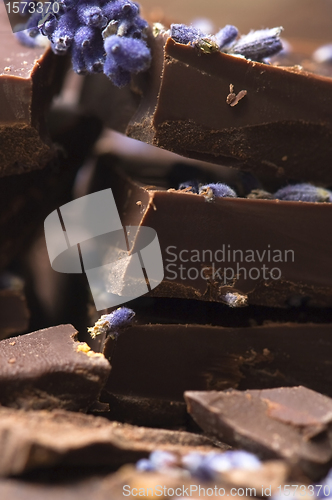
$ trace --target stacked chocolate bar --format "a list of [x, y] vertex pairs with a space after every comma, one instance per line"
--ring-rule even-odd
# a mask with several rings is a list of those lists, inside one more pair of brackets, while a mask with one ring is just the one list
[[[332, 437], [332, 267], [330, 258], [332, 210], [331, 140], [332, 136], [332, 72], [330, 64], [289, 48], [281, 53], [280, 28], [262, 29], [242, 37], [232, 24], [208, 34], [201, 25], [170, 24], [162, 14], [151, 13], [149, 25], [141, 16], [138, 6], [131, 1], [75, 2], [63, 1], [45, 17], [33, 15], [27, 29], [15, 38], [1, 3], [0, 47], [0, 153], [1, 227], [0, 258], [0, 404], [0, 498], [116, 498], [142, 496], [180, 497], [191, 496], [306, 496], [331, 497]], [[81, 197], [112, 191], [121, 225], [126, 228], [123, 248], [116, 239], [117, 264], [106, 236], [98, 247], [98, 264], [105, 267], [103, 289], [119, 299], [115, 307], [96, 308], [98, 292], [91, 285], [91, 271], [97, 264], [86, 266], [90, 236], [103, 237], [101, 230], [73, 243], [70, 206]], [[72, 259], [63, 274], [49, 241], [47, 253], [42, 224], [48, 215], [57, 217], [52, 244]], [[146, 292], [141, 292], [131, 263], [138, 254]], [[146, 233], [153, 242], [155, 254], [145, 251]], [[71, 59], [78, 78], [67, 71]], [[88, 224], [89, 214], [84, 212], [83, 226]], [[106, 222], [113, 214], [101, 213]]]

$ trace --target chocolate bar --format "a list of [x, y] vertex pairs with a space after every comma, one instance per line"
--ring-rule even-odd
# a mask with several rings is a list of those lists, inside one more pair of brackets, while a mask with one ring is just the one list
[[14, 408], [33, 409], [51, 409], [58, 408], [76, 411], [85, 411], [97, 400], [102, 387], [106, 381], [110, 371], [110, 365], [102, 354], [91, 351], [87, 344], [77, 342], [77, 332], [72, 325], [60, 325], [21, 336], [0, 341], [0, 404]]
[[5, 4], [1, 1], [0, 6], [0, 176], [24, 173], [30, 170], [43, 168], [55, 155], [55, 151], [48, 136], [46, 124], [46, 115], [52, 98], [60, 89], [67, 63], [65, 58], [56, 58], [52, 51], [44, 47], [28, 48], [21, 45], [13, 33], [6, 12]]
[[[126, 463], [135, 463], [141, 458], [147, 458], [150, 452], [156, 448], [181, 455], [196, 451], [202, 454], [221, 450], [214, 446], [208, 438], [190, 433], [138, 427], [112, 422], [103, 418], [60, 410], [52, 411], [25, 411], [6, 408], [0, 408], [0, 441], [2, 452], [0, 460], [0, 477], [23, 474], [33, 469], [46, 468], [62, 465], [88, 467], [106, 467], [115, 469]], [[24, 461], [21, 457], [27, 457]]]
[[[160, 33], [155, 40], [156, 57], [164, 60], [155, 61], [150, 73], [149, 88], [127, 130], [129, 136], [172, 151], [184, 156], [251, 171], [262, 177], [299, 180], [331, 184], [332, 176], [330, 167], [331, 155], [327, 145], [332, 139], [332, 123], [330, 110], [332, 106], [331, 79], [306, 72], [294, 67], [288, 68], [273, 66], [218, 52], [204, 54], [195, 47], [178, 43]], [[235, 93], [246, 91], [246, 96], [233, 107], [226, 102], [230, 91], [230, 85], [234, 86]], [[160, 47], [164, 44], [164, 55], [160, 55]]]
[[[326, 229], [332, 220], [332, 205], [328, 203], [309, 203], [261, 199], [217, 198], [209, 201], [202, 195], [172, 189], [168, 191], [151, 188], [145, 189], [121, 174], [112, 172], [110, 157], [106, 156], [100, 158], [95, 174], [96, 181], [91, 185], [91, 191], [112, 187], [124, 226], [146, 226], [156, 229], [164, 262], [164, 280], [149, 294], [161, 297], [172, 297], [229, 303], [229, 293], [238, 298], [234, 305], [253, 304], [276, 307], [285, 307], [295, 301], [311, 306], [332, 307], [332, 268], [330, 256], [332, 241], [330, 234]], [[135, 236], [138, 241], [140, 232]], [[133, 243], [132, 252], [136, 251]]]
[[[329, 324], [264, 323], [260, 326], [249, 326], [258, 316], [257, 312], [247, 316], [248, 326], [213, 326], [206, 324], [188, 324], [191, 310], [194, 319], [199, 316], [208, 323], [214, 322], [219, 314], [219, 324], [236, 323], [237, 310], [233, 310], [234, 314], [227, 317], [227, 308], [218, 307], [205, 309], [189, 301], [183, 301], [179, 314], [174, 317], [171, 311], [176, 304], [162, 302], [160, 308], [165, 307], [165, 324], [134, 324], [115, 341], [109, 337], [105, 343], [104, 356], [111, 361], [112, 370], [102, 394], [102, 400], [110, 403], [110, 418], [144, 425], [185, 426], [189, 429], [194, 429], [183, 406], [183, 393], [187, 391], [210, 391], [231, 388], [242, 390], [267, 388], [284, 386], [303, 385], [332, 397], [332, 377], [330, 367], [331, 337]], [[140, 321], [138, 312], [135, 317]], [[150, 316], [150, 323], [155, 318]]]
[[200, 426], [209, 434], [216, 436], [232, 445], [253, 451], [266, 458], [283, 458], [298, 466], [313, 478], [321, 477], [332, 464], [332, 448], [331, 444], [332, 422], [332, 399], [303, 387], [293, 387], [261, 390], [218, 392], [212, 391], [207, 393], [190, 391], [185, 394], [188, 410]]

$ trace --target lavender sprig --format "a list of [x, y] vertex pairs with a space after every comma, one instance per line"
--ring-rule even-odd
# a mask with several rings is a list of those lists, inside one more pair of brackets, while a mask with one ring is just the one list
[[[71, 54], [73, 69], [80, 74], [104, 72], [117, 86], [121, 87], [130, 83], [131, 75], [147, 70], [151, 63], [151, 52], [146, 42], [148, 23], [139, 16], [139, 5], [129, 0], [58, 0], [60, 7], [58, 13], [51, 8], [49, 13], [36, 13], [29, 19], [27, 27], [30, 38], [42, 34], [50, 40], [52, 49], [57, 55]], [[31, 46], [31, 40], [26, 37], [19, 35], [19, 40]]]
[[302, 183], [300, 184], [290, 185], [280, 189], [274, 194], [273, 198], [286, 201], [292, 201], [315, 202], [332, 202], [332, 192], [326, 189], [319, 187], [317, 187], [307, 183]]
[[241, 37], [231, 48], [229, 52], [233, 54], [241, 55], [248, 59], [259, 61], [276, 54], [282, 50], [282, 43], [280, 39], [280, 35], [283, 29], [281, 26], [276, 28], [259, 30], [257, 31], [252, 31], [248, 34]]

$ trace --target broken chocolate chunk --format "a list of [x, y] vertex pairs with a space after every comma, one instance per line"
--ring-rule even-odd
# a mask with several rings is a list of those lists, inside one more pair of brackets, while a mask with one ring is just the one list
[[[207, 322], [215, 321], [218, 314], [221, 325], [227, 321], [227, 314], [222, 306], [211, 315], [193, 302], [186, 301], [188, 305], [182, 304], [183, 318], [175, 318], [169, 311], [164, 324], [135, 324], [118, 338], [116, 346], [114, 339], [107, 339], [104, 350], [105, 357], [111, 360], [112, 370], [102, 394], [102, 400], [110, 403], [110, 415], [115, 419], [148, 425], [181, 425], [191, 425], [183, 408], [183, 393], [188, 390], [198, 391], [221, 390], [231, 388], [243, 390], [284, 386], [303, 385], [332, 396], [332, 376], [330, 368], [330, 354], [332, 347], [330, 324], [268, 324], [252, 327], [237, 327], [188, 324], [190, 314], [185, 314], [186, 307], [190, 310], [198, 309]], [[234, 318], [239, 312], [232, 310]], [[185, 324], [172, 324], [181, 321]]]
[[[260, 176], [326, 183], [332, 183], [331, 162], [331, 153], [327, 145], [332, 139], [331, 100], [332, 79], [312, 74], [295, 67], [287, 68], [264, 64], [218, 52], [203, 54], [194, 47], [177, 43], [169, 37], [164, 43], [164, 35], [160, 35], [154, 40], [157, 46], [164, 45], [163, 63], [154, 64], [151, 74], [150, 89], [145, 95], [137, 112], [128, 127], [127, 133], [132, 137], [189, 157], [252, 171]], [[227, 105], [230, 85], [246, 94], [234, 107]]]
[[76, 411], [85, 411], [97, 400], [102, 387], [106, 381], [111, 367], [102, 354], [91, 351], [87, 344], [76, 341], [77, 332], [72, 325], [60, 325], [13, 338], [0, 341], [0, 404], [14, 408], [35, 409], [48, 409], [59, 408]]
[[204, 431], [234, 446], [241, 447], [254, 452], [265, 458], [284, 458], [294, 465], [298, 465], [305, 473], [314, 478], [322, 476], [332, 464], [332, 445], [331, 441], [332, 427], [332, 399], [304, 387], [299, 387], [259, 390], [219, 392], [186, 392], [185, 397], [189, 412]]
[[0, 460], [0, 476], [18, 475], [33, 469], [52, 467], [56, 465], [95, 467], [107, 466], [111, 468], [116, 468], [126, 463], [134, 463], [141, 458], [146, 458], [155, 448], [175, 453], [180, 456], [194, 451], [205, 453], [221, 450], [216, 448], [208, 438], [190, 433], [185, 432], [137, 427], [110, 421], [104, 418], [56, 410], [51, 412], [45, 411], [25, 411], [6, 408], [0, 408], [0, 444], [2, 452]]
[[[164, 280], [149, 294], [160, 297], [174, 297], [198, 300], [225, 302], [225, 296], [229, 293], [240, 295], [237, 305], [250, 304], [285, 308], [294, 297], [298, 297], [310, 306], [332, 307], [332, 262], [330, 256], [332, 238], [328, 229], [332, 219], [332, 203], [310, 203], [262, 199], [218, 198], [208, 201], [204, 196], [182, 191], [162, 191], [155, 188], [143, 188], [120, 173], [111, 172], [109, 156], [100, 159], [95, 173], [102, 176], [103, 189], [111, 186], [124, 226], [139, 226], [136, 238], [139, 242], [140, 227], [150, 227], [156, 231], [161, 249], [164, 266]], [[131, 251], [138, 251], [135, 243]]]
[[55, 156], [55, 151], [48, 136], [46, 124], [46, 115], [51, 99], [55, 93], [59, 91], [67, 64], [65, 58], [57, 58], [48, 48], [28, 48], [21, 45], [12, 32], [3, 2], [0, 2], [0, 176], [10, 175], [44, 167], [51, 158]]

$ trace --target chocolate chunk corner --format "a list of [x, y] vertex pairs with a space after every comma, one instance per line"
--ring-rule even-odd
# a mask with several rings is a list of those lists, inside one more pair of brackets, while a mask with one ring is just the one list
[[88, 409], [97, 399], [101, 390], [107, 379], [110, 371], [110, 365], [101, 353], [94, 353], [87, 344], [76, 341], [77, 332], [72, 325], [60, 325], [21, 336], [0, 341], [0, 405], [29, 410], [34, 409], [50, 409], [59, 408], [76, 411], [83, 411]]
[[315, 478], [323, 475], [332, 464], [332, 446], [331, 442], [332, 422], [332, 399], [304, 387], [295, 387], [258, 390], [219, 392], [215, 391], [207, 392], [199, 392], [189, 391], [185, 393], [188, 411], [204, 431], [217, 437], [227, 443], [238, 447], [242, 447], [258, 454], [264, 458], [282, 458], [299, 467], [310, 477]]

